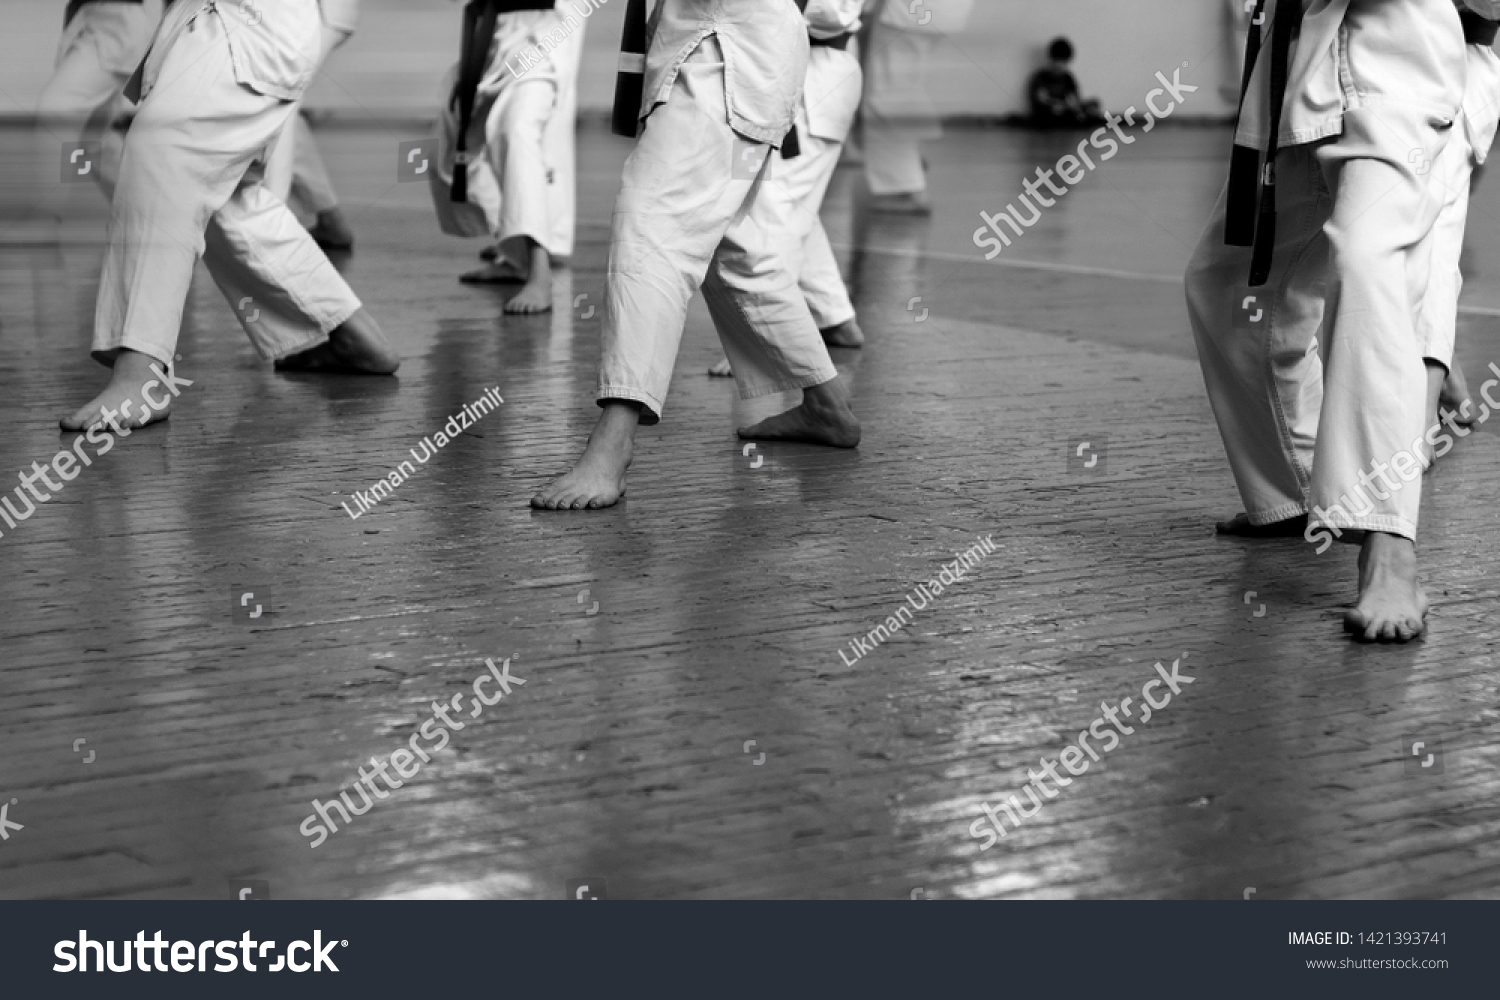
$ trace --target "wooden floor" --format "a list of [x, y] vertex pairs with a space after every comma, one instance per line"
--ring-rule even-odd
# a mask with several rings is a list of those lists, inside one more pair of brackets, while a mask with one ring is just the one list
[[[747, 458], [733, 427], [796, 402], [787, 396], [739, 402], [731, 385], [702, 375], [719, 352], [701, 302], [695, 305], [665, 421], [641, 434], [627, 502], [605, 513], [533, 513], [526, 500], [577, 453], [591, 424], [607, 230], [624, 144], [594, 131], [582, 136], [580, 247], [549, 318], [502, 317], [500, 292], [455, 284], [479, 247], [439, 235], [422, 185], [394, 183], [399, 132], [329, 130], [320, 137], [359, 234], [345, 272], [406, 358], [393, 381], [276, 375], [257, 359], [207, 278], [195, 283], [177, 369], [192, 381], [169, 423], [126, 440], [0, 541], [0, 797], [15, 828], [0, 845], [0, 897], [230, 898], [232, 879], [266, 880], [273, 898], [563, 898], [571, 882], [606, 880], [610, 898], [1243, 897], [1494, 897], [1500, 894], [1500, 699], [1496, 676], [1497, 420], [1445, 458], [1424, 489], [1421, 553], [1434, 606], [1430, 639], [1401, 648], [1352, 645], [1338, 627], [1353, 584], [1354, 550], [1216, 539], [1211, 521], [1239, 509], [1188, 337], [1178, 278], [1223, 175], [1226, 131], [1166, 128], [1094, 174], [992, 265], [980, 261], [969, 234], [1068, 140], [1003, 131], [954, 133], [928, 149], [938, 210], [933, 220], [872, 218], [858, 209], [857, 174], [840, 173], [826, 213], [871, 342], [838, 355], [866, 435], [854, 453], [763, 443]], [[97, 194], [76, 186], [62, 235], [20, 217], [34, 193], [11, 181], [0, 248], [0, 476], [26, 470], [64, 445], [55, 417], [91, 396], [104, 372], [86, 358], [103, 227]], [[968, 825], [1099, 714], [1182, 654], [1193, 684], [1021, 828], [983, 854]], [[372, 756], [388, 757], [444, 702], [505, 657], [525, 684], [468, 725], [410, 781], [314, 850], [298, 829], [314, 799], [332, 799]], [[1500, 190], [1477, 195], [1461, 355], [1475, 374], [1500, 353]], [[978, 536], [992, 533], [998, 550], [890, 642], [849, 667], [839, 655]], [[340, 509], [492, 385], [506, 401], [357, 522]], [[30, 139], [0, 132], [0, 176], [21, 176]], [[1442, 748], [1441, 768], [1413, 769], [1401, 759], [1408, 737]], [[230, 596], [247, 590], [272, 613], [241, 624]], [[1080, 439], [1106, 453], [1093, 471], [1067, 465]]]

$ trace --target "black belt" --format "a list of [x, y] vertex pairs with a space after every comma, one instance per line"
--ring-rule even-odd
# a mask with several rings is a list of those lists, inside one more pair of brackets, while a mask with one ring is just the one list
[[486, 69], [499, 15], [526, 10], [549, 10], [555, 8], [555, 0], [471, 0], [464, 8], [459, 72], [450, 104], [456, 102], [459, 116], [456, 140], [456, 159], [450, 191], [450, 200], [459, 204], [468, 199], [467, 166], [470, 158], [467, 151], [467, 137], [477, 96], [477, 90]]
[[[79, 9], [87, 3], [96, 2], [96, 0], [69, 0], [65, 13], [64, 25], [69, 24]], [[145, 0], [114, 0], [114, 2], [121, 2], [141, 5]]]
[[1468, 9], [1461, 9], [1459, 14], [1463, 27], [1465, 42], [1469, 44], [1488, 46], [1493, 45], [1497, 36], [1500, 32], [1500, 22], [1488, 20]]
[[625, 15], [612, 118], [612, 132], [631, 139], [638, 136], [641, 110], [644, 97], [644, 82], [647, 42], [647, 28], [648, 16], [646, 0], [628, 0]]
[[[1258, 0], [1253, 12], [1242, 87], [1241, 108], [1261, 45], [1261, 27], [1268, 6], [1273, 3], [1270, 76], [1269, 132], [1264, 167], [1260, 168], [1259, 151], [1251, 147], [1235, 145], [1231, 165], [1226, 218], [1225, 241], [1227, 245], [1253, 247], [1249, 285], [1262, 286], [1269, 277], [1276, 236], [1275, 163], [1279, 147], [1279, 135], [1288, 82], [1290, 47], [1303, 16], [1302, 0]], [[1259, 212], [1255, 209], [1257, 193], [1259, 197]]]
[[824, 39], [809, 36], [810, 44], [815, 47], [827, 47], [845, 51], [854, 35], [851, 31], [840, 35]]

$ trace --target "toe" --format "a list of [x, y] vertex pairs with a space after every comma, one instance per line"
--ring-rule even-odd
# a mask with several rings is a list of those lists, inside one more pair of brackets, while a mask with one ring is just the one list
[[85, 409], [58, 420], [60, 428], [65, 431], [84, 431], [90, 424], [92, 415], [89, 410]]

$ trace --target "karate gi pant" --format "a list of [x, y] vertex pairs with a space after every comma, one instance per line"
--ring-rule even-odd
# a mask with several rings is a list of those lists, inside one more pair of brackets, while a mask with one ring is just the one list
[[522, 79], [510, 85], [491, 106], [485, 122], [485, 157], [499, 183], [500, 199], [497, 223], [490, 235], [507, 258], [524, 270], [530, 267], [526, 239], [551, 250], [552, 223], [550, 218], [549, 171], [545, 147], [546, 135], [557, 105], [558, 89], [551, 81]]
[[[765, 202], [768, 210], [785, 219], [787, 224], [777, 238], [775, 249], [798, 278], [798, 285], [820, 331], [854, 320], [855, 312], [819, 212], [840, 158], [843, 143], [809, 135], [804, 123], [799, 122], [801, 155], [787, 161], [776, 156], [758, 194], [757, 209]], [[755, 229], [746, 222], [734, 230], [735, 237], [748, 240]]]
[[1426, 409], [1425, 342], [1418, 330], [1430, 272], [1435, 228], [1445, 195], [1411, 150], [1439, 162], [1453, 130], [1441, 131], [1425, 112], [1393, 103], [1345, 111], [1342, 136], [1280, 150], [1276, 163], [1278, 219], [1274, 263], [1266, 285], [1247, 288], [1252, 250], [1224, 245], [1227, 187], [1187, 269], [1185, 293], [1205, 383], [1237, 484], [1252, 524], [1262, 525], [1309, 513], [1309, 539], [1314, 528], [1377, 530], [1415, 539], [1419, 515], [1422, 441], [1431, 421]]
[[[429, 184], [441, 231], [463, 237], [487, 235], [522, 271], [530, 267], [521, 237], [533, 239], [557, 259], [572, 256], [576, 210], [574, 132], [577, 95], [563, 92], [577, 89], [540, 80], [525, 80], [510, 85], [494, 103], [482, 102], [476, 113], [484, 116], [484, 149], [468, 169], [468, 201], [455, 204], [449, 198], [455, 164], [457, 123], [453, 109], [445, 109], [438, 121], [438, 162]], [[444, 92], [451, 93], [451, 75]]]
[[263, 161], [268, 147], [288, 121], [294, 103], [258, 93], [236, 81], [220, 13], [207, 9], [176, 37], [163, 57], [158, 83], [143, 100], [126, 140], [96, 309], [93, 356], [110, 365], [124, 347], [166, 363], [172, 362], [195, 262], [200, 255], [259, 353], [269, 361], [315, 347], [361, 307], [358, 299], [283, 202], [265, 185]]
[[118, 99], [127, 81], [145, 54], [160, 15], [158, 3], [136, 4], [108, 2], [95, 2], [83, 5], [65, 28], [58, 49], [53, 73], [38, 100], [38, 115], [40, 119], [83, 122]]
[[1467, 83], [1464, 103], [1468, 128], [1456, 126], [1451, 140], [1432, 170], [1444, 201], [1435, 226], [1431, 275], [1419, 327], [1425, 346], [1425, 358], [1451, 369], [1455, 347], [1458, 303], [1463, 283], [1459, 265], [1465, 236], [1472, 179], [1477, 166], [1486, 160], [1494, 135], [1494, 123], [1500, 116], [1500, 60], [1488, 46], [1466, 46]]
[[300, 208], [315, 216], [339, 207], [339, 201], [311, 129], [304, 117], [297, 113], [292, 123], [294, 153], [292, 182], [287, 200], [289, 204]]
[[1434, 185], [1443, 200], [1432, 234], [1431, 273], [1419, 317], [1419, 335], [1423, 345], [1424, 358], [1451, 369], [1456, 343], [1458, 303], [1463, 281], [1459, 265], [1465, 236], [1472, 176], [1474, 168], [1473, 149], [1463, 129], [1455, 127], [1454, 134], [1439, 161], [1433, 165]]
[[[468, 169], [468, 202], [455, 205], [449, 197], [456, 157], [457, 112], [446, 103], [438, 121], [438, 168], [431, 177], [430, 188], [441, 229], [447, 234], [465, 237], [487, 235], [513, 264], [525, 271], [530, 263], [524, 237], [537, 242], [555, 259], [571, 257], [575, 246], [577, 78], [582, 57], [586, 22], [573, 29], [537, 63], [530, 62], [540, 50], [535, 39], [549, 23], [524, 12], [514, 24], [502, 25], [474, 108], [474, 121], [483, 123], [483, 150]], [[457, 66], [441, 85], [445, 102], [452, 93]], [[467, 147], [474, 154], [480, 143], [471, 131]], [[518, 74], [514, 67], [530, 65]]]
[[746, 140], [729, 127], [723, 56], [715, 36], [706, 37], [681, 66], [666, 102], [652, 109], [636, 148], [627, 160], [613, 219], [598, 400], [630, 400], [643, 404], [641, 424], [656, 424], [663, 411], [690, 301], [700, 285], [744, 398], [818, 385], [837, 375], [793, 272], [776, 247], [791, 224], [785, 200], [763, 197], [775, 153], [771, 146]]
[[[323, 204], [321, 208], [308, 207], [315, 213], [337, 205], [337, 201], [310, 128], [300, 114], [304, 101], [300, 99], [294, 104], [288, 126], [284, 128], [272, 148], [267, 160], [265, 173], [266, 181], [272, 193], [283, 202], [289, 201], [294, 189], [311, 190], [311, 201]], [[325, 25], [321, 26], [321, 44], [317, 68], [319, 72], [333, 52], [350, 38], [353, 33]]]
[[866, 180], [873, 195], [910, 194], [927, 190], [926, 172], [922, 160], [920, 142], [941, 138], [937, 112], [928, 95], [926, 73], [932, 54], [940, 40], [939, 36], [909, 32], [879, 24], [872, 39], [866, 82], [863, 122]]
[[[110, 197], [117, 177], [124, 142], [109, 127], [119, 111], [129, 106], [121, 95], [129, 78], [146, 53], [162, 11], [159, 2], [150, 0], [144, 4], [97, 2], [83, 5], [65, 28], [58, 47], [53, 73], [38, 99], [38, 155], [44, 192], [58, 184], [58, 149], [78, 139], [101, 141], [99, 159], [92, 165], [92, 177]], [[45, 203], [55, 208], [62, 192], [51, 192]]]

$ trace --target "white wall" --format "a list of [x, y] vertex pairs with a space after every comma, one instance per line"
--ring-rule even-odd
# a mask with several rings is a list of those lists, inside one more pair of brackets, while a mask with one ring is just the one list
[[[929, 83], [933, 99], [944, 114], [1002, 115], [1023, 110], [1025, 81], [1052, 36], [1068, 34], [1079, 53], [1074, 69], [1087, 96], [1098, 96], [1112, 109], [1141, 104], [1156, 72], [1182, 68], [1184, 82], [1203, 85], [1183, 110], [1188, 116], [1223, 116], [1233, 110], [1220, 90], [1228, 72], [1227, 3], [1212, 0], [977, 0], [968, 32], [942, 40]], [[442, 73], [457, 57], [461, 4], [455, 0], [364, 0], [361, 31], [333, 59], [310, 95], [309, 106], [347, 117], [425, 116], [438, 100], [437, 87]], [[65, 0], [0, 0], [0, 117], [28, 115], [50, 70]], [[580, 83], [583, 108], [599, 111], [610, 106], [624, 0], [606, 0], [587, 22], [587, 56]]]

